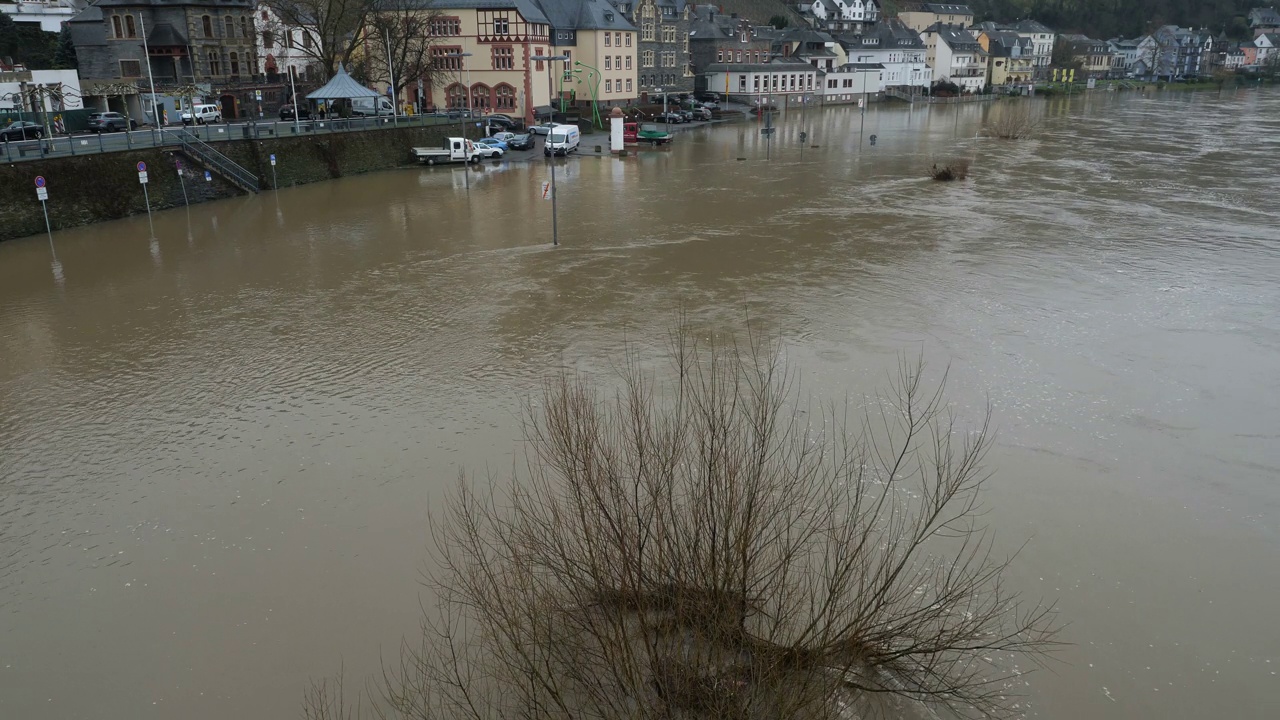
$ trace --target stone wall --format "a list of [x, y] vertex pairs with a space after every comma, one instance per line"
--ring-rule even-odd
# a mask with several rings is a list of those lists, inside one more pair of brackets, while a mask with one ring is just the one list
[[[188, 169], [185, 186], [191, 203], [230, 197], [243, 193], [214, 173], [212, 182], [204, 181], [204, 168], [170, 148], [155, 148], [0, 165], [0, 241], [45, 232], [44, 221], [33, 183], [37, 174], [47, 179], [49, 219], [54, 231], [145, 212], [146, 208], [136, 169], [137, 161], [147, 162], [151, 207], [155, 210], [183, 205], [182, 187], [175, 168], [178, 158]], [[213, 143], [214, 147], [258, 175], [261, 189], [272, 188], [271, 154], [277, 155], [276, 179], [280, 188], [402, 166], [413, 162], [409, 149], [415, 146], [441, 146], [446, 135], [457, 134], [457, 125], [389, 129], [256, 140], [236, 140]]]

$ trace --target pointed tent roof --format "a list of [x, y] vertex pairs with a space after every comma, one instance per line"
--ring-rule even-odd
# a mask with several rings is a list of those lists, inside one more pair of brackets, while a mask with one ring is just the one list
[[355, 98], [380, 97], [379, 93], [357, 83], [345, 70], [344, 66], [340, 64], [338, 70], [330, 81], [320, 88], [310, 93], [305, 97], [309, 100], [351, 99]]

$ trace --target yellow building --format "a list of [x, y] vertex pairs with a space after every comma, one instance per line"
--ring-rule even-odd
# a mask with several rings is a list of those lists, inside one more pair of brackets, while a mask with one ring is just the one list
[[988, 57], [988, 84], [994, 86], [1029, 84], [1033, 77], [1035, 62], [1033, 41], [1015, 32], [984, 30], [978, 36], [978, 41]]
[[563, 84], [564, 93], [579, 102], [595, 101], [605, 106], [625, 104], [639, 97], [638, 73], [640, 66], [639, 35], [637, 29], [620, 10], [606, 0], [535, 0], [546, 15], [551, 26], [553, 50], [555, 54], [566, 54], [572, 58], [572, 78]]
[[[558, 78], [563, 69], [560, 64], [535, 61], [530, 58], [556, 54], [551, 46], [551, 28], [545, 13], [532, 0], [435, 0], [423, 9], [434, 14], [430, 22], [432, 77], [423, 83], [423, 107], [429, 109], [470, 107], [482, 113], [502, 113], [525, 119], [526, 124], [535, 122], [535, 109], [545, 112], [550, 103], [549, 79]], [[401, 102], [415, 102], [418, 98], [415, 83], [408, 83]]]
[[909, 28], [921, 33], [934, 24], [950, 25], [965, 28], [973, 24], [974, 13], [967, 5], [934, 3], [907, 2], [901, 5], [898, 15], [900, 21]]

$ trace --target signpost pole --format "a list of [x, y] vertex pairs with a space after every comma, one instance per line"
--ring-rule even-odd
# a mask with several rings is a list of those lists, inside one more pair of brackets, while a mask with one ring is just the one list
[[41, 203], [47, 231], [52, 252], [54, 248], [51, 232], [51, 227], [47, 211], [47, 206], [46, 202], [48, 197], [45, 178], [42, 176], [35, 177], [35, 184], [37, 191], [37, 198]]
[[276, 180], [276, 158], [275, 154], [270, 154], [270, 164], [272, 171], [272, 180], [273, 190], [278, 191], [278, 184]]
[[147, 167], [144, 161], [139, 161], [136, 166], [138, 172], [139, 180], [144, 192], [144, 199], [148, 214], [148, 218], [152, 239], [155, 238], [154, 226], [147, 187], [148, 181]]
[[184, 172], [181, 164], [181, 160], [176, 160], [177, 171], [184, 196], [184, 203], [189, 209], [189, 201], [186, 189], [185, 188]]

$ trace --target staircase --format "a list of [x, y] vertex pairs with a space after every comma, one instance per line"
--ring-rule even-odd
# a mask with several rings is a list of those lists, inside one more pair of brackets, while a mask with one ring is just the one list
[[184, 154], [208, 168], [233, 184], [248, 192], [256, 193], [260, 190], [258, 181], [255, 175], [185, 129], [178, 132], [177, 136]]

